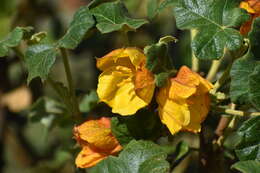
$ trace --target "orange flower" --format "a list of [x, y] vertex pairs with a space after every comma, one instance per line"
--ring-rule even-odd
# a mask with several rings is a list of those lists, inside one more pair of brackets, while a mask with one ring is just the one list
[[106, 158], [110, 155], [114, 155], [118, 153], [122, 148], [118, 141], [117, 140], [113, 135], [111, 131], [110, 124], [110, 118], [102, 117], [101, 119], [97, 120], [88, 120], [82, 124], [74, 128], [74, 134], [78, 143], [82, 146], [82, 150], [81, 151], [78, 155], [75, 162], [77, 166], [78, 167], [82, 168], [86, 168], [91, 167], [95, 165], [99, 162]]
[[166, 86], [160, 89], [158, 94], [156, 98], [159, 105], [158, 109], [160, 118], [162, 122], [166, 125], [172, 134], [174, 134], [181, 130], [186, 130], [194, 132], [199, 132], [201, 127], [200, 124], [206, 117], [209, 111], [210, 105], [209, 90], [213, 87], [211, 83], [206, 80], [196, 73], [191, 71], [187, 66], [182, 66], [175, 78], [171, 78]]
[[251, 15], [250, 20], [244, 23], [240, 28], [240, 32], [242, 35], [246, 35], [251, 29], [251, 25], [252, 25], [254, 19], [260, 16], [260, 1], [258, 0], [245, 0], [240, 3], [240, 8], [244, 9]]

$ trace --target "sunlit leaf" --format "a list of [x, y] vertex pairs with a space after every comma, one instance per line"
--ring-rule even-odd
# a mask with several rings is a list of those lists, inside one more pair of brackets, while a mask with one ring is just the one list
[[49, 73], [56, 59], [57, 52], [55, 48], [51, 45], [47, 44], [37, 44], [39, 45], [34, 45], [29, 47], [26, 52], [25, 55], [25, 62], [28, 69], [28, 73], [29, 73], [27, 81], [28, 81], [29, 84], [31, 80], [37, 77], [39, 77], [43, 80], [47, 79]]
[[177, 1], [172, 0], [174, 4], [173, 7], [177, 25], [178, 28], [183, 29], [195, 29], [199, 31], [192, 42], [192, 48], [196, 56], [201, 59], [218, 59], [222, 57], [224, 53], [224, 48], [231, 50], [235, 50], [241, 47], [243, 40], [243, 38], [238, 31], [233, 28], [240, 26], [241, 24], [249, 19], [249, 17], [246, 12], [239, 8], [239, 0], [175, 0]]
[[59, 40], [58, 45], [63, 48], [72, 49], [76, 48], [83, 39], [87, 32], [94, 26], [95, 22], [93, 17], [90, 13], [88, 7], [81, 7], [75, 14], [71, 23], [65, 35]]
[[117, 2], [112, 2], [104, 3], [90, 10], [91, 12], [95, 17], [97, 22], [96, 26], [101, 33], [107, 33], [120, 30], [128, 31], [130, 30], [134, 31], [141, 26], [147, 23], [148, 22], [144, 19], [136, 19], [130, 18], [127, 10], [123, 3], [120, 1], [115, 1]]
[[24, 27], [16, 27], [13, 31], [8, 34], [3, 40], [0, 40], [0, 57], [2, 57], [7, 56], [11, 48], [13, 48], [19, 45], [22, 40], [26, 35], [32, 31], [32, 28], [30, 27], [22, 28]]
[[129, 143], [119, 155], [119, 157], [115, 157], [111, 156], [107, 159], [101, 162], [96, 166], [90, 170], [90, 173], [123, 173], [121, 172], [128, 173], [168, 173], [169, 171], [169, 163], [165, 160], [167, 156], [167, 155], [161, 147], [149, 141], [134, 141], [134, 140]]
[[241, 171], [243, 173], [256, 173], [260, 172], [260, 161], [248, 160], [250, 161], [241, 161], [234, 164], [233, 164], [231, 168]]

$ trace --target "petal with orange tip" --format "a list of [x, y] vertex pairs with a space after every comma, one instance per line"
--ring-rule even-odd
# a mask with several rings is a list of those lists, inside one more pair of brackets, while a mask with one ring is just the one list
[[87, 146], [84, 146], [83, 148], [76, 158], [75, 163], [77, 167], [82, 168], [88, 168], [94, 166], [99, 162], [106, 158], [107, 156], [108, 158], [108, 155], [96, 152], [92, 150]]

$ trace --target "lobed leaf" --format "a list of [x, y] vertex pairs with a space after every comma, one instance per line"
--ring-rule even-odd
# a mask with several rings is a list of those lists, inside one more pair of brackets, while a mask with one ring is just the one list
[[90, 11], [95, 17], [97, 22], [96, 26], [101, 33], [107, 33], [120, 30], [130, 31], [132, 30], [134, 31], [141, 26], [147, 23], [148, 22], [144, 19], [136, 19], [130, 18], [127, 10], [123, 3], [120, 1], [115, 1], [117, 2], [112, 2], [104, 3], [90, 10]]
[[259, 27], [260, 23], [260, 18], [258, 18], [254, 21], [253, 26], [251, 31], [249, 34], [250, 43], [250, 47], [247, 53], [244, 57], [238, 59], [233, 63], [230, 74], [231, 78], [230, 94], [232, 102], [243, 104], [250, 104], [254, 106], [256, 107], [254, 108], [260, 109], [260, 91], [259, 87], [260, 81], [260, 77], [259, 73], [260, 67], [260, 61], [257, 60], [260, 59], [259, 55], [259, 51], [256, 49], [259, 49], [259, 42], [258, 40], [260, 37]]
[[83, 39], [87, 32], [95, 25], [95, 21], [88, 8], [89, 7], [81, 7], [75, 14], [71, 23], [66, 33], [58, 42], [58, 46], [63, 48], [72, 49], [76, 48]]
[[43, 80], [47, 79], [49, 73], [51, 68], [53, 65], [56, 59], [57, 52], [54, 46], [53, 46], [49, 44], [37, 44], [39, 45], [34, 45], [29, 47], [26, 52], [25, 55], [25, 63], [28, 69], [28, 76], [27, 81], [29, 84], [31, 80], [37, 77], [39, 77]]
[[238, 31], [232, 28], [240, 26], [241, 24], [249, 19], [249, 17], [243, 9], [236, 8], [240, 5], [238, 0], [175, 0], [177, 1], [172, 0], [173, 4], [174, 13], [176, 18], [177, 27], [181, 29], [194, 29], [199, 30], [192, 42], [192, 48], [197, 58], [204, 59], [208, 59], [212, 60], [221, 58], [224, 53], [224, 48], [231, 50], [235, 50], [241, 47], [243, 42], [243, 38]]
[[4, 39], [0, 41], [0, 57], [2, 57], [7, 56], [11, 48], [13, 48], [19, 45], [22, 40], [26, 35], [32, 31], [32, 28], [30, 27], [16, 27], [13, 31], [8, 34]]
[[234, 169], [238, 170], [243, 173], [255, 173], [260, 172], [260, 161], [248, 160], [250, 161], [241, 161], [234, 164], [233, 164], [231, 168]]
[[92, 110], [98, 103], [99, 99], [97, 95], [96, 90], [95, 92], [94, 90], [89, 93], [90, 94], [85, 95], [80, 104], [80, 111], [83, 112], [88, 112]]
[[156, 139], [160, 133], [161, 128], [161, 124], [157, 115], [147, 110], [139, 110], [135, 116], [123, 117], [113, 117], [111, 123], [112, 132], [116, 137], [120, 143], [121, 145], [125, 145], [129, 143], [132, 139]]
[[169, 167], [170, 169], [169, 163], [165, 160], [167, 156], [167, 155], [161, 147], [149, 141], [138, 141], [132, 140], [119, 155], [119, 157], [115, 157], [111, 156], [107, 159], [102, 161], [89, 171], [91, 172], [89, 173], [123, 173], [121, 172], [128, 173], [145, 173], [149, 172], [154, 173], [165, 173], [169, 172]]
[[244, 122], [238, 130], [237, 133], [241, 138], [241, 139], [235, 150], [236, 154], [241, 161], [250, 160], [260, 160], [260, 132], [259, 134], [260, 128], [260, 117], [258, 116], [256, 117], [254, 117]]

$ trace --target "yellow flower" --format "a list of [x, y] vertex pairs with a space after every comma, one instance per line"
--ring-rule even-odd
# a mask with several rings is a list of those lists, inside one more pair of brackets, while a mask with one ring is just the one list
[[240, 32], [242, 35], [246, 35], [251, 29], [251, 25], [252, 25], [254, 19], [260, 16], [260, 1], [258, 0], [245, 0], [240, 3], [240, 8], [244, 9], [251, 15], [250, 20], [244, 23], [240, 28]]
[[111, 131], [110, 124], [110, 118], [102, 117], [101, 119], [97, 120], [88, 120], [82, 124], [74, 128], [74, 134], [78, 142], [82, 147], [81, 151], [78, 155], [75, 162], [77, 166], [78, 167], [82, 168], [86, 168], [91, 167], [95, 165], [99, 162], [106, 158], [110, 155], [114, 155], [119, 152], [122, 148], [118, 141], [117, 140], [113, 135]]
[[160, 89], [158, 94], [156, 98], [159, 105], [158, 109], [160, 118], [162, 122], [166, 125], [172, 134], [174, 134], [181, 130], [186, 130], [194, 132], [199, 132], [201, 127], [201, 123], [206, 117], [209, 111], [210, 105], [209, 90], [213, 87], [211, 83], [206, 80], [196, 73], [191, 71], [187, 66], [182, 66], [175, 78], [171, 78], [166, 86]]
[[100, 101], [107, 103], [111, 107], [113, 113], [118, 113], [122, 115], [131, 115], [136, 113], [140, 109], [148, 105], [152, 99], [154, 90], [155, 89], [154, 78], [151, 72], [150, 72], [145, 68], [146, 58], [144, 54], [139, 49], [135, 48], [124, 48], [120, 49], [117, 49], [113, 51], [101, 58], [97, 58], [97, 66], [102, 72], [99, 77], [97, 91]]

